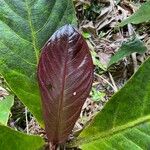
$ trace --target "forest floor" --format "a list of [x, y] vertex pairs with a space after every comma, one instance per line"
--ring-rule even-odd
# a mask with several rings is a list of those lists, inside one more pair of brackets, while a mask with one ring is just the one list
[[143, 0], [139, 1], [137, 0], [133, 1], [125, 0], [118, 0], [114, 1], [110, 0], [79, 0], [75, 0], [75, 6], [79, 23], [79, 28], [83, 35], [86, 39], [90, 49], [92, 53], [93, 60], [95, 60], [94, 81], [91, 93], [84, 106], [79, 120], [76, 125], [76, 130], [82, 129], [84, 124], [93, 117], [96, 113], [102, 109], [105, 104], [110, 98], [111, 96], [124, 86], [124, 85], [129, 79], [137, 70], [147, 57], [150, 53], [149, 49], [145, 54], [134, 53], [128, 57], [126, 57], [117, 63], [112, 65], [108, 69], [107, 67], [112, 56], [116, 53], [123, 43], [132, 38], [134, 33], [140, 40], [144, 42], [148, 48], [150, 44], [149, 35], [150, 37], [150, 28], [149, 24], [140, 24], [135, 26], [129, 25], [122, 28], [117, 27], [118, 23], [125, 19], [136, 11], [144, 1]]
[[[123, 87], [123, 86], [136, 71], [139, 67], [141, 63], [145, 60], [150, 53], [150, 50], [143, 54], [134, 53], [128, 57], [123, 59], [117, 63], [112, 65], [107, 69], [106, 69], [109, 62], [111, 58], [119, 49], [123, 42], [127, 41], [132, 36], [133, 32], [148, 46], [150, 45], [150, 39], [149, 41], [150, 32], [150, 28], [149, 24], [140, 24], [135, 26], [129, 25], [122, 28], [116, 27], [116, 23], [117, 24], [132, 14], [139, 8], [140, 4], [144, 2], [143, 0], [139, 1], [139, 0], [132, 1], [126, 0], [115, 0], [117, 1], [109, 0], [74, 0], [75, 7], [79, 25], [79, 29], [82, 34], [86, 40], [91, 51], [93, 59], [95, 62], [94, 76], [94, 80], [92, 90], [89, 97], [84, 105], [79, 119], [75, 126], [74, 131], [75, 133], [79, 132], [88, 121], [99, 111], [100, 111], [113, 94]], [[18, 99], [16, 96], [14, 105], [11, 110], [11, 114], [8, 125], [20, 131], [21, 131], [33, 134], [39, 134], [45, 136], [44, 132], [38, 125], [32, 115]], [[0, 95], [6, 96], [7, 94], [3, 85], [4, 81], [1, 77], [0, 81], [0, 85], [4, 88], [0, 87]]]

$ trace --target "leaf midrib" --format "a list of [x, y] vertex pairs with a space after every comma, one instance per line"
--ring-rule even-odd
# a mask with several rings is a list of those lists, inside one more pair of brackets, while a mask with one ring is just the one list
[[38, 65], [39, 59], [39, 51], [37, 47], [36, 46], [36, 39], [35, 34], [36, 34], [34, 30], [34, 28], [32, 24], [31, 15], [31, 11], [29, 7], [28, 2], [29, 1], [25, 0], [26, 7], [27, 9], [28, 17], [28, 21], [31, 32], [31, 37], [33, 45], [33, 46], [35, 53], [37, 63]]
[[[136, 126], [146, 122], [150, 121], [150, 115], [147, 115], [149, 116], [139, 118], [131, 122], [128, 122], [127, 124], [112, 128], [108, 131], [101, 132], [100, 134], [91, 135], [93, 136], [88, 138], [85, 135], [85, 139], [81, 134], [81, 138], [80, 136], [76, 141], [74, 141], [70, 144], [68, 145], [73, 146], [81, 145], [85, 143], [89, 143], [93, 141], [100, 140], [102, 140], [104, 138], [108, 138], [114, 135], [115, 134], [120, 133], [125, 130]], [[98, 134], [98, 131], [97, 132]]]
[[[65, 97], [65, 92], [66, 78], [67, 65], [68, 57], [68, 47], [67, 49], [68, 45], [68, 43], [66, 47], [67, 50], [65, 56], [67, 57], [65, 59], [63, 72], [62, 85], [63, 85], [61, 91], [61, 97], [59, 101], [58, 110], [58, 116], [57, 131], [56, 133], [58, 136], [61, 128], [62, 121], [63, 109], [63, 104]], [[59, 136], [58, 137], [59, 139]]]

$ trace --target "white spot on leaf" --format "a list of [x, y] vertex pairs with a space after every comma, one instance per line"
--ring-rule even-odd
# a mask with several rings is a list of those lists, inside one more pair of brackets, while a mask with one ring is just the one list
[[76, 93], [76, 92], [74, 92], [73, 94], [75, 97]]

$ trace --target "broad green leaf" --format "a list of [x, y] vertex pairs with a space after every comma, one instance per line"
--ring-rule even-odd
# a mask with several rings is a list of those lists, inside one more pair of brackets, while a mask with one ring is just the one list
[[11, 96], [7, 96], [2, 100], [0, 100], [0, 124], [7, 125], [8, 119], [9, 119], [10, 109], [14, 103], [14, 96], [10, 95]]
[[[128, 150], [126, 149], [139, 150], [137, 149], [145, 150], [149, 149], [148, 146], [150, 146], [150, 74], [150, 57], [145, 62], [135, 74], [119, 92], [115, 94], [99, 113], [96, 116], [92, 121], [90, 125], [86, 127], [80, 135], [78, 139], [75, 143], [80, 145], [83, 150], [89, 150], [87, 149], [98, 150], [96, 149], [105, 150], [109, 149], [112, 150]], [[132, 148], [128, 146], [132, 143]]]
[[56, 29], [65, 24], [74, 24], [76, 21], [73, 4], [71, 0], [63, 0], [65, 1], [59, 0], [0, 0], [0, 72], [6, 80], [12, 90], [22, 101], [26, 105], [36, 118], [43, 127], [43, 122], [41, 110], [41, 105], [38, 86], [37, 83], [37, 78], [36, 71], [38, 60], [39, 60], [40, 50], [44, 45], [45, 43]]
[[135, 39], [131, 39], [124, 43], [122, 45], [119, 49], [117, 53], [113, 56], [112, 57], [108, 65], [109, 66], [113, 64], [113, 63], [117, 63], [117, 62], [125, 57], [130, 55], [131, 54], [135, 52], [142, 53], [144, 53], [147, 49], [143, 42], [137, 38], [133, 38]]
[[44, 140], [39, 136], [28, 135], [11, 129], [11, 128], [4, 126], [0, 125], [0, 149], [7, 150], [44, 150], [43, 145], [44, 147]]
[[94, 142], [88, 143], [88, 142], [82, 145], [82, 150], [149, 150], [150, 148], [150, 122], [146, 123], [144, 123], [140, 125], [133, 128], [130, 128], [126, 130], [121, 133], [116, 134], [110, 137], [105, 139], [105, 138], [98, 140], [92, 141]]
[[150, 1], [145, 2], [133, 15], [132, 15], [126, 19], [122, 21], [119, 25], [119, 26], [123, 26], [129, 23], [138, 24], [143, 22], [147, 22], [150, 21]]

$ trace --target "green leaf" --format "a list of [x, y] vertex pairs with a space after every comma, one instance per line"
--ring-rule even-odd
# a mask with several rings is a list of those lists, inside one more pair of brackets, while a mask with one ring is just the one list
[[121, 0], [115, 0], [116, 4], [119, 4]]
[[14, 96], [10, 95], [11, 96], [6, 96], [5, 99], [1, 100], [0, 101], [0, 124], [7, 125], [8, 119], [9, 119], [10, 109], [14, 103]]
[[65, 24], [72, 24], [76, 23], [76, 18], [75, 16], [73, 4], [71, 0], [64, 0], [66, 1], [58, 0], [1, 0], [0, 3], [0, 72], [3, 76], [9, 85], [11, 89], [28, 108], [33, 114], [41, 125], [43, 126], [43, 121], [42, 117], [41, 104], [37, 80], [36, 70], [40, 54], [40, 50], [55, 30], [61, 26]]
[[95, 90], [97, 89], [93, 87], [91, 93], [90, 94], [92, 98], [93, 101], [97, 101], [97, 102], [102, 100], [104, 97], [105, 95], [106, 94], [97, 90]]
[[106, 66], [105, 66], [96, 58], [98, 57], [96, 52], [93, 50], [91, 51], [90, 51], [92, 56], [93, 64], [99, 68], [105, 71], [106, 71]]
[[[92, 150], [102, 149], [100, 150], [108, 150], [106, 149], [112, 150], [116, 149], [118, 150], [122, 149], [123, 150], [129, 149], [136, 150], [140, 149], [145, 150], [149, 149], [148, 146], [150, 146], [150, 74], [150, 57], [145, 62], [135, 74], [119, 92], [114, 95], [104, 107], [101, 112], [98, 113], [89, 126], [86, 127], [80, 135], [78, 139], [75, 143], [80, 145], [83, 150], [93, 149]], [[132, 146], [131, 148], [130, 143]]]
[[0, 125], [0, 148], [2, 148], [4, 150], [42, 150], [42, 149], [44, 150], [43, 145], [44, 147], [44, 141], [40, 136], [36, 136], [24, 134], [20, 132], [12, 130], [11, 128], [4, 126]]
[[137, 38], [133, 38], [135, 39], [131, 39], [124, 43], [122, 45], [119, 49], [117, 53], [113, 56], [112, 57], [108, 65], [109, 66], [113, 64], [118, 62], [120, 60], [127, 56], [128, 56], [133, 53], [136, 52], [140, 53], [144, 53], [147, 49], [143, 42]]
[[119, 26], [123, 26], [129, 23], [138, 24], [143, 22], [147, 22], [150, 21], [150, 1], [145, 2], [133, 15], [132, 15], [126, 19], [122, 21], [119, 25]]
[[89, 143], [86, 143], [81, 146], [82, 150], [117, 150], [149, 150], [150, 148], [150, 122], [146, 123], [144, 123], [140, 125], [133, 128], [130, 128], [121, 133], [116, 134], [112, 136], [109, 138], [97, 140]]
[[90, 33], [86, 32], [82, 32], [83, 37], [86, 39], [87, 39], [91, 37]]

